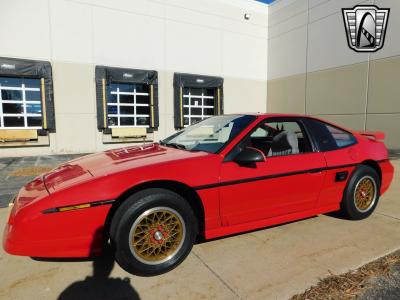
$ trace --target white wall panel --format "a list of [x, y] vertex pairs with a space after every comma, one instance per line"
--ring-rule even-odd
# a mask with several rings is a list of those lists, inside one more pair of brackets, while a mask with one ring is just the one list
[[187, 24], [198, 25], [213, 29], [220, 29], [222, 22], [222, 18], [215, 14], [203, 13], [199, 11], [184, 7], [171, 5], [166, 5], [165, 8], [166, 13], [165, 14], [166, 19], [169, 20], [182, 23], [181, 26], [185, 26]]
[[384, 47], [377, 52], [371, 54], [371, 59], [376, 59], [388, 57], [398, 55], [400, 55], [400, 40], [399, 36], [400, 20], [400, 0], [376, 0], [376, 5], [381, 8], [390, 8], [390, 11], [385, 40]]
[[[279, 14], [285, 11], [286, 10], [291, 10], [292, 8], [290, 7], [294, 6], [299, 5], [296, 3], [300, 1], [299, 0], [281, 0], [277, 0], [270, 5], [268, 9], [269, 13], [269, 17], [271, 18], [279, 13]], [[300, 0], [301, 1], [305, 1], [304, 0]]]
[[255, 38], [228, 32], [224, 32], [222, 40], [223, 41], [222, 66], [222, 75], [228, 77], [233, 77], [250, 79], [263, 80], [267, 80], [267, 39]]
[[[208, 14], [218, 16], [226, 19], [230, 19], [243, 22], [243, 24], [250, 23], [255, 25], [264, 26], [266, 25], [267, 11], [268, 9], [266, 5], [253, 0], [200, 0], [202, 1], [194, 0], [169, 0], [164, 3], [169, 6], [185, 7], [191, 10], [200, 12], [203, 14]], [[244, 20], [244, 13], [250, 13], [251, 17], [250, 20]]]
[[[365, 5], [373, 3], [373, 0], [345, 0], [347, 1], [342, 0], [338, 1], [331, 0], [329, 1], [318, 1], [318, 3], [310, 3], [310, 20], [309, 18], [310, 23], [314, 22], [319, 19], [327, 17], [333, 14], [339, 13], [342, 14], [342, 8], [351, 8], [356, 5], [361, 4]], [[343, 22], [343, 18], [340, 24], [344, 27]]]
[[270, 11], [269, 20], [269, 26], [275, 26], [282, 22], [289, 20], [293, 18], [297, 15], [304, 13], [306, 13], [308, 8], [308, 0], [296, 0], [298, 1], [290, 2], [286, 2], [289, 4], [283, 9], [281, 9], [274, 13]]
[[196, 73], [212, 75], [217, 75], [221, 74], [221, 34], [219, 30], [209, 28], [201, 26], [188, 24], [183, 25], [180, 22], [168, 21], [166, 23], [166, 50], [165, 54], [166, 60], [166, 69], [172, 71]]
[[358, 53], [352, 50], [348, 46], [347, 39], [343, 22], [342, 13], [339, 12], [309, 24], [308, 41], [308, 61], [307, 71], [309, 72], [353, 64], [363, 62], [368, 60], [368, 53]]
[[305, 11], [295, 15], [292, 17], [272, 26], [269, 26], [268, 31], [268, 35], [269, 39], [275, 38], [279, 38], [279, 36], [289, 32], [303, 26], [307, 26], [307, 18], [308, 14], [307, 11]]
[[[372, 4], [373, 0], [360, 1], [360, 0], [339, 1], [327, 0], [309, 0], [309, 5], [307, 0], [282, 0], [274, 3], [269, 7], [269, 27], [268, 32], [269, 40], [269, 79], [273, 79], [278, 77], [294, 75], [303, 72], [309, 72], [332, 68], [363, 62], [368, 60], [368, 54], [364, 53], [356, 53], [348, 47], [341, 9], [345, 7], [352, 7], [357, 4]], [[305, 27], [301, 29], [302, 26], [307, 24], [308, 18], [308, 35]], [[305, 62], [307, 62], [307, 69], [302, 68]], [[397, 2], [393, 0], [381, 0], [382, 2], [387, 1]], [[307, 17], [307, 7], [309, 6], [309, 12]], [[301, 30], [305, 34], [298, 34]], [[400, 10], [400, 2], [397, 1], [399, 8]], [[307, 57], [303, 55], [307, 51]], [[375, 56], [379, 57], [379, 53]], [[393, 40], [399, 40], [395, 38]]]
[[94, 63], [97, 64], [137, 68], [152, 69], [162, 69], [164, 66], [164, 23], [163, 19], [102, 8], [93, 7], [94, 55]]
[[32, 59], [41, 59], [48, 60], [51, 56], [49, 20], [48, 0], [33, 0], [29, 1], [19, 0], [1, 0], [0, 21], [0, 56], [18, 57]]
[[268, 80], [298, 74], [306, 73], [306, 50], [307, 32], [306, 25], [302, 27], [298, 28], [274, 38], [268, 39]]
[[79, 1], [79, 2], [83, 1], [97, 7], [108, 8], [117, 11], [125, 12], [129, 12], [138, 15], [153, 17], [164, 18], [164, 6], [165, 0], [92, 0], [94, 1], [86, 0], [67, 0], [70, 1]]
[[333, 1], [331, 0], [309, 0], [309, 7], [310, 9], [317, 6], [324, 4], [330, 1]]
[[[221, 26], [222, 31], [225, 31], [235, 33], [240, 33], [240, 34], [249, 36], [254, 37], [263, 38], [267, 38], [267, 18], [265, 18], [265, 22], [263, 26], [259, 25], [256, 25], [250, 22], [244, 22], [241, 20], [236, 20], [223, 18], [222, 21], [222, 28]], [[250, 19], [254, 16], [250, 15]]]
[[93, 61], [92, 52], [92, 10], [91, 6], [65, 0], [53, 0], [49, 2], [50, 6], [51, 28], [51, 36], [53, 51], [53, 59], [61, 61], [69, 61], [87, 63]]

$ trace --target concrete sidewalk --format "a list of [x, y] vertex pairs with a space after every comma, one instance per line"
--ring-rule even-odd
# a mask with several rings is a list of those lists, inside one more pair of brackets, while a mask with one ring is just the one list
[[[286, 299], [293, 295], [303, 291], [331, 272], [337, 274], [353, 269], [400, 248], [400, 178], [399, 173], [400, 161], [395, 159], [395, 180], [390, 189], [381, 199], [377, 209], [371, 217], [362, 221], [348, 221], [324, 215], [309, 219], [196, 245], [184, 263], [172, 272], [157, 277], [143, 278], [129, 275], [111, 261], [105, 260], [73, 262], [38, 262], [26, 257], [18, 257], [7, 255], [0, 249], [0, 299], [89, 299], [93, 292], [102, 293], [108, 299], [236, 299]], [[1, 231], [7, 218], [7, 209], [0, 209], [0, 225]]]

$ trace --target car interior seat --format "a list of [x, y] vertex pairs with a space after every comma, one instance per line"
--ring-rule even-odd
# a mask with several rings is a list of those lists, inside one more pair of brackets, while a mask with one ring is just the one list
[[299, 150], [298, 139], [296, 134], [292, 132], [284, 130], [285, 131], [282, 131], [273, 138], [272, 145], [269, 151], [267, 156], [277, 156], [281, 155], [298, 154]]

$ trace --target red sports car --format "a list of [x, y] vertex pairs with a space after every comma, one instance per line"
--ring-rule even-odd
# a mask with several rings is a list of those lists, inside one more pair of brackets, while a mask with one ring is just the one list
[[144, 276], [157, 275], [172, 269], [182, 262], [189, 253], [197, 237], [210, 239], [304, 218], [327, 212], [339, 211], [349, 219], [357, 220], [368, 217], [376, 207], [379, 197], [389, 188], [394, 170], [388, 159], [388, 152], [382, 141], [384, 134], [377, 132], [354, 132], [315, 118], [301, 115], [267, 114], [257, 115], [237, 114], [212, 117], [187, 128], [158, 143], [123, 148], [85, 156], [61, 165], [50, 172], [38, 177], [23, 187], [15, 198], [8, 222], [5, 229], [3, 244], [6, 251], [11, 254], [38, 257], [87, 257], [101, 254], [104, 246], [110, 244], [118, 263], [128, 272]]

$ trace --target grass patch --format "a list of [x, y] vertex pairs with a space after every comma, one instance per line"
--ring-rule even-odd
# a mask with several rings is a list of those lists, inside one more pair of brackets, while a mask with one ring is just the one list
[[380, 258], [357, 269], [340, 275], [336, 275], [332, 274], [326, 278], [320, 280], [318, 284], [310, 288], [303, 293], [293, 296], [290, 300], [316, 300], [325, 299], [329, 300], [338, 299], [354, 299], [363, 292], [366, 288], [370, 287], [374, 278], [390, 275], [392, 267], [400, 265], [400, 251], [397, 251], [384, 257]]

